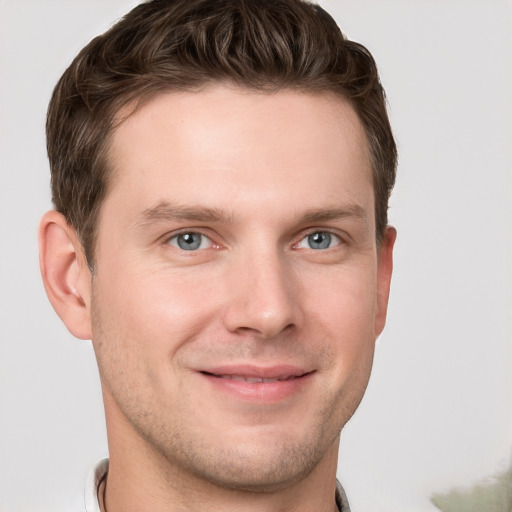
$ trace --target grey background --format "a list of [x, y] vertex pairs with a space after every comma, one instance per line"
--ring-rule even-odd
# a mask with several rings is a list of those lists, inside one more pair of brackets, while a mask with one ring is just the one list
[[[421, 1], [333, 0], [322, 2], [349, 36], [368, 46], [378, 62], [391, 107], [390, 112], [400, 151], [399, 180], [391, 203], [390, 220], [399, 229], [388, 326], [378, 342], [374, 372], [364, 402], [343, 433], [339, 472], [355, 512], [430, 512], [429, 494], [455, 486], [467, 486], [506, 467], [512, 453], [512, 240], [512, 95], [512, 3], [508, 0]], [[129, 0], [0, 0], [0, 238], [0, 400], [0, 511], [80, 511], [83, 507], [83, 485], [90, 467], [107, 453], [102, 405], [96, 367], [90, 343], [76, 340], [62, 326], [46, 299], [39, 276], [36, 237], [39, 218], [50, 206], [44, 127], [45, 109], [55, 82], [79, 49], [137, 2]]]

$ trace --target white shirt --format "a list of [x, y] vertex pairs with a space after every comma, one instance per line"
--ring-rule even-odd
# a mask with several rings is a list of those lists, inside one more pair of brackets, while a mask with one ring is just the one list
[[[85, 492], [85, 512], [102, 512], [103, 491], [109, 467], [109, 459], [106, 458], [99, 461], [89, 474], [86, 485]], [[344, 491], [338, 480], [336, 483], [336, 503], [340, 512], [350, 512], [350, 508]]]

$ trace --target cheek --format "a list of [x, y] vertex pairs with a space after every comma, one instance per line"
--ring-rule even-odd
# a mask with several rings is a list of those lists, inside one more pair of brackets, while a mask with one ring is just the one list
[[106, 282], [97, 282], [93, 288], [93, 342], [103, 382], [122, 410], [129, 414], [139, 414], [142, 407], [151, 411], [155, 400], [169, 400], [169, 396], [181, 396], [175, 392], [180, 383], [177, 379], [181, 374], [174, 366], [178, 361], [174, 356], [178, 350], [199, 334], [200, 316], [196, 307], [196, 315], [192, 314], [192, 296], [177, 291], [173, 285], [160, 277], [148, 274], [143, 278], [134, 274], [127, 274], [131, 277], [118, 282], [114, 276]]
[[376, 273], [368, 270], [371, 266], [360, 265], [359, 267], [337, 269], [310, 281], [315, 283], [315, 287], [303, 282], [303, 295], [308, 298], [304, 306], [306, 312], [314, 313], [314, 317], [310, 316], [310, 320], [313, 324], [324, 325], [344, 345], [357, 345], [364, 339], [374, 337], [373, 330], [373, 322], [376, 312]]
[[143, 360], [153, 359], [157, 364], [170, 357], [180, 346], [197, 337], [216, 310], [215, 304], [218, 300], [213, 284], [207, 279], [187, 279], [175, 272], [127, 271], [119, 267], [108, 274], [109, 278], [97, 281], [94, 285], [94, 290], [97, 301], [97, 308], [101, 308], [100, 313], [103, 331], [108, 330], [111, 343], [128, 352], [128, 347]]
[[316, 342], [318, 352], [326, 351], [326, 368], [333, 386], [352, 396], [356, 401], [360, 399], [366, 386], [372, 366], [375, 342], [374, 323], [376, 308], [376, 277], [363, 266], [359, 268], [344, 269], [337, 272], [324, 282], [322, 293], [315, 287], [315, 292], [310, 294], [309, 304], [304, 304], [309, 312], [307, 318], [307, 338]]

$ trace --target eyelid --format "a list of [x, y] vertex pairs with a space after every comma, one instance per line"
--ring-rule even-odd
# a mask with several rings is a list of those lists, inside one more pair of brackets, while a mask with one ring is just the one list
[[[214, 235], [213, 237], [209, 229], [198, 227], [190, 227], [188, 228], [183, 228], [167, 233], [161, 237], [164, 244], [170, 245], [170, 241], [177, 238], [180, 235], [191, 233], [198, 234], [208, 239], [211, 243], [211, 247], [219, 248], [223, 245], [216, 241]], [[297, 241], [292, 244], [292, 248], [297, 248], [300, 242], [301, 242], [309, 236], [315, 233], [328, 233], [338, 239], [340, 241], [333, 247], [328, 248], [333, 249], [339, 245], [347, 243], [347, 238], [351, 238], [345, 233], [340, 233], [339, 230], [331, 228], [317, 228], [309, 228], [301, 232]]]
[[[293, 248], [303, 249], [298, 245], [302, 242], [308, 237], [313, 234], [318, 233], [327, 233], [332, 236], [338, 238], [338, 243], [332, 247], [323, 250], [333, 249], [347, 242], [344, 237], [338, 230], [330, 228], [310, 228], [301, 234], [299, 240], [293, 244]], [[303, 248], [311, 250], [318, 251], [317, 249], [309, 248]]]
[[[178, 236], [186, 234], [197, 234], [209, 240], [211, 245], [207, 248], [211, 248], [220, 247], [221, 244], [215, 241], [212, 235], [206, 232], [206, 229], [193, 227], [191, 228], [184, 228], [168, 233], [162, 237], [163, 243], [166, 245], [171, 245], [179, 250], [183, 250], [170, 242], [174, 239], [177, 239]], [[195, 252], [194, 250], [190, 252]]]

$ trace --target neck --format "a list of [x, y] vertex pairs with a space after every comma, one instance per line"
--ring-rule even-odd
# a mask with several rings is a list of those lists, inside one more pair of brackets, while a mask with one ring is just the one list
[[107, 419], [110, 458], [109, 471], [104, 496], [104, 508], [106, 512], [197, 512], [206, 510], [218, 512], [231, 512], [235, 510], [250, 512], [332, 512], [337, 510], [335, 503], [335, 491], [337, 460], [339, 438], [337, 438], [324, 456], [311, 472], [303, 477], [294, 481], [280, 483], [273, 488], [244, 490], [223, 488], [208, 481], [174, 464], [154, 449], [134, 431], [130, 431], [126, 424], [120, 429], [118, 421], [115, 428]]

